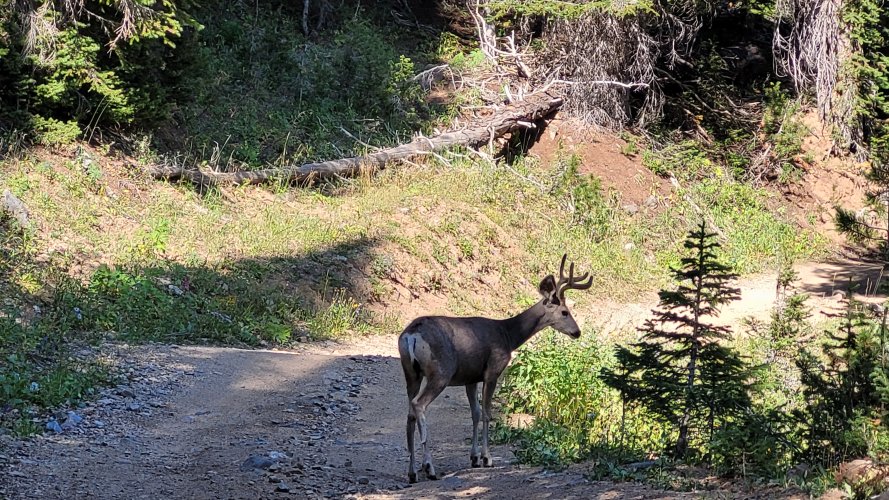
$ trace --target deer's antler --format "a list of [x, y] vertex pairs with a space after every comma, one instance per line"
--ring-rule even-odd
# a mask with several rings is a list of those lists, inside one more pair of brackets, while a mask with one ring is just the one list
[[568, 289], [584, 290], [590, 288], [592, 284], [592, 277], [589, 277], [589, 272], [577, 277], [574, 276], [574, 264], [572, 261], [569, 267], [569, 274], [566, 278], [564, 274], [564, 269], [567, 258], [567, 253], [562, 257], [559, 271], [560, 277], [557, 283], [556, 288], [558, 296], [562, 296]]

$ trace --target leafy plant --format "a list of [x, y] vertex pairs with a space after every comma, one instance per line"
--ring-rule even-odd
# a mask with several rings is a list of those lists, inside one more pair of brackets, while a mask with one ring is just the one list
[[681, 180], [699, 179], [711, 175], [715, 167], [706, 150], [696, 141], [689, 140], [670, 144], [659, 150], [644, 150], [641, 163], [657, 175], [664, 177], [674, 176]]
[[771, 145], [770, 154], [770, 162], [776, 165], [779, 172], [778, 179], [784, 183], [797, 180], [801, 175], [798, 156], [802, 153], [802, 141], [808, 131], [804, 124], [799, 120], [800, 104], [798, 100], [791, 99], [788, 93], [783, 91], [779, 82], [775, 82], [765, 87], [765, 110], [763, 114], [763, 121], [762, 130], [765, 135], [765, 140]]
[[580, 158], [576, 153], [565, 157], [559, 155], [558, 175], [553, 186], [550, 190], [551, 194], [559, 199], [565, 210], [572, 215], [573, 222], [582, 226], [589, 232], [590, 238], [594, 241], [602, 241], [615, 234], [619, 228], [617, 211], [614, 203], [604, 191], [600, 181], [593, 173], [583, 177], [579, 172]]
[[313, 339], [321, 339], [342, 338], [351, 333], [360, 333], [369, 330], [370, 323], [360, 304], [354, 298], [348, 297], [344, 289], [336, 289], [326, 305], [317, 308], [313, 311], [305, 313], [305, 320], [309, 331]]
[[[30, 235], [11, 223], [6, 216], [0, 215], [0, 294], [5, 298], [0, 305], [0, 428], [6, 428], [18, 435], [28, 435], [38, 432], [41, 428], [33, 421], [43, 409], [73, 404], [90, 395], [93, 387], [108, 383], [111, 375], [110, 368], [96, 359], [73, 355], [71, 344], [82, 346], [94, 339], [90, 334], [80, 334], [60, 327], [55, 310], [38, 299], [52, 290], [46, 285], [56, 280], [55, 270], [42, 270], [33, 265], [34, 250]], [[33, 303], [29, 307], [33, 313], [26, 317], [20, 313], [20, 304], [25, 301]], [[28, 289], [21, 288], [22, 276], [27, 276]]]

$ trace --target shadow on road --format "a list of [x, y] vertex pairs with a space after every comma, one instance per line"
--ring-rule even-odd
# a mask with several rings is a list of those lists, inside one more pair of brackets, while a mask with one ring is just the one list
[[844, 259], [809, 265], [801, 271], [802, 291], [817, 296], [829, 297], [839, 293], [844, 293], [851, 288], [858, 298], [873, 299], [886, 296], [885, 284], [886, 278], [886, 264], [876, 260], [852, 260]]

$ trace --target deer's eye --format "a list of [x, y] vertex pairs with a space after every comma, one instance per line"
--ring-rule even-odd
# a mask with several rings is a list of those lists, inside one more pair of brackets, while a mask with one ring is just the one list
[[569, 312], [567, 310], [563, 310], [562, 313], [563, 316], [569, 316]]

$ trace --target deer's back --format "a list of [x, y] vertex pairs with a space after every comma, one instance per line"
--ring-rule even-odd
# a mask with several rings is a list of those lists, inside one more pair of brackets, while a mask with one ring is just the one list
[[[423, 374], [439, 373], [449, 378], [451, 385], [464, 385], [483, 381], [487, 371], [494, 370], [499, 374], [508, 362], [510, 353], [504, 342], [504, 333], [499, 321], [477, 317], [460, 317], [427, 316], [416, 319], [409, 324], [399, 337], [399, 349], [402, 359], [418, 366]], [[411, 352], [415, 353], [411, 360]]]

